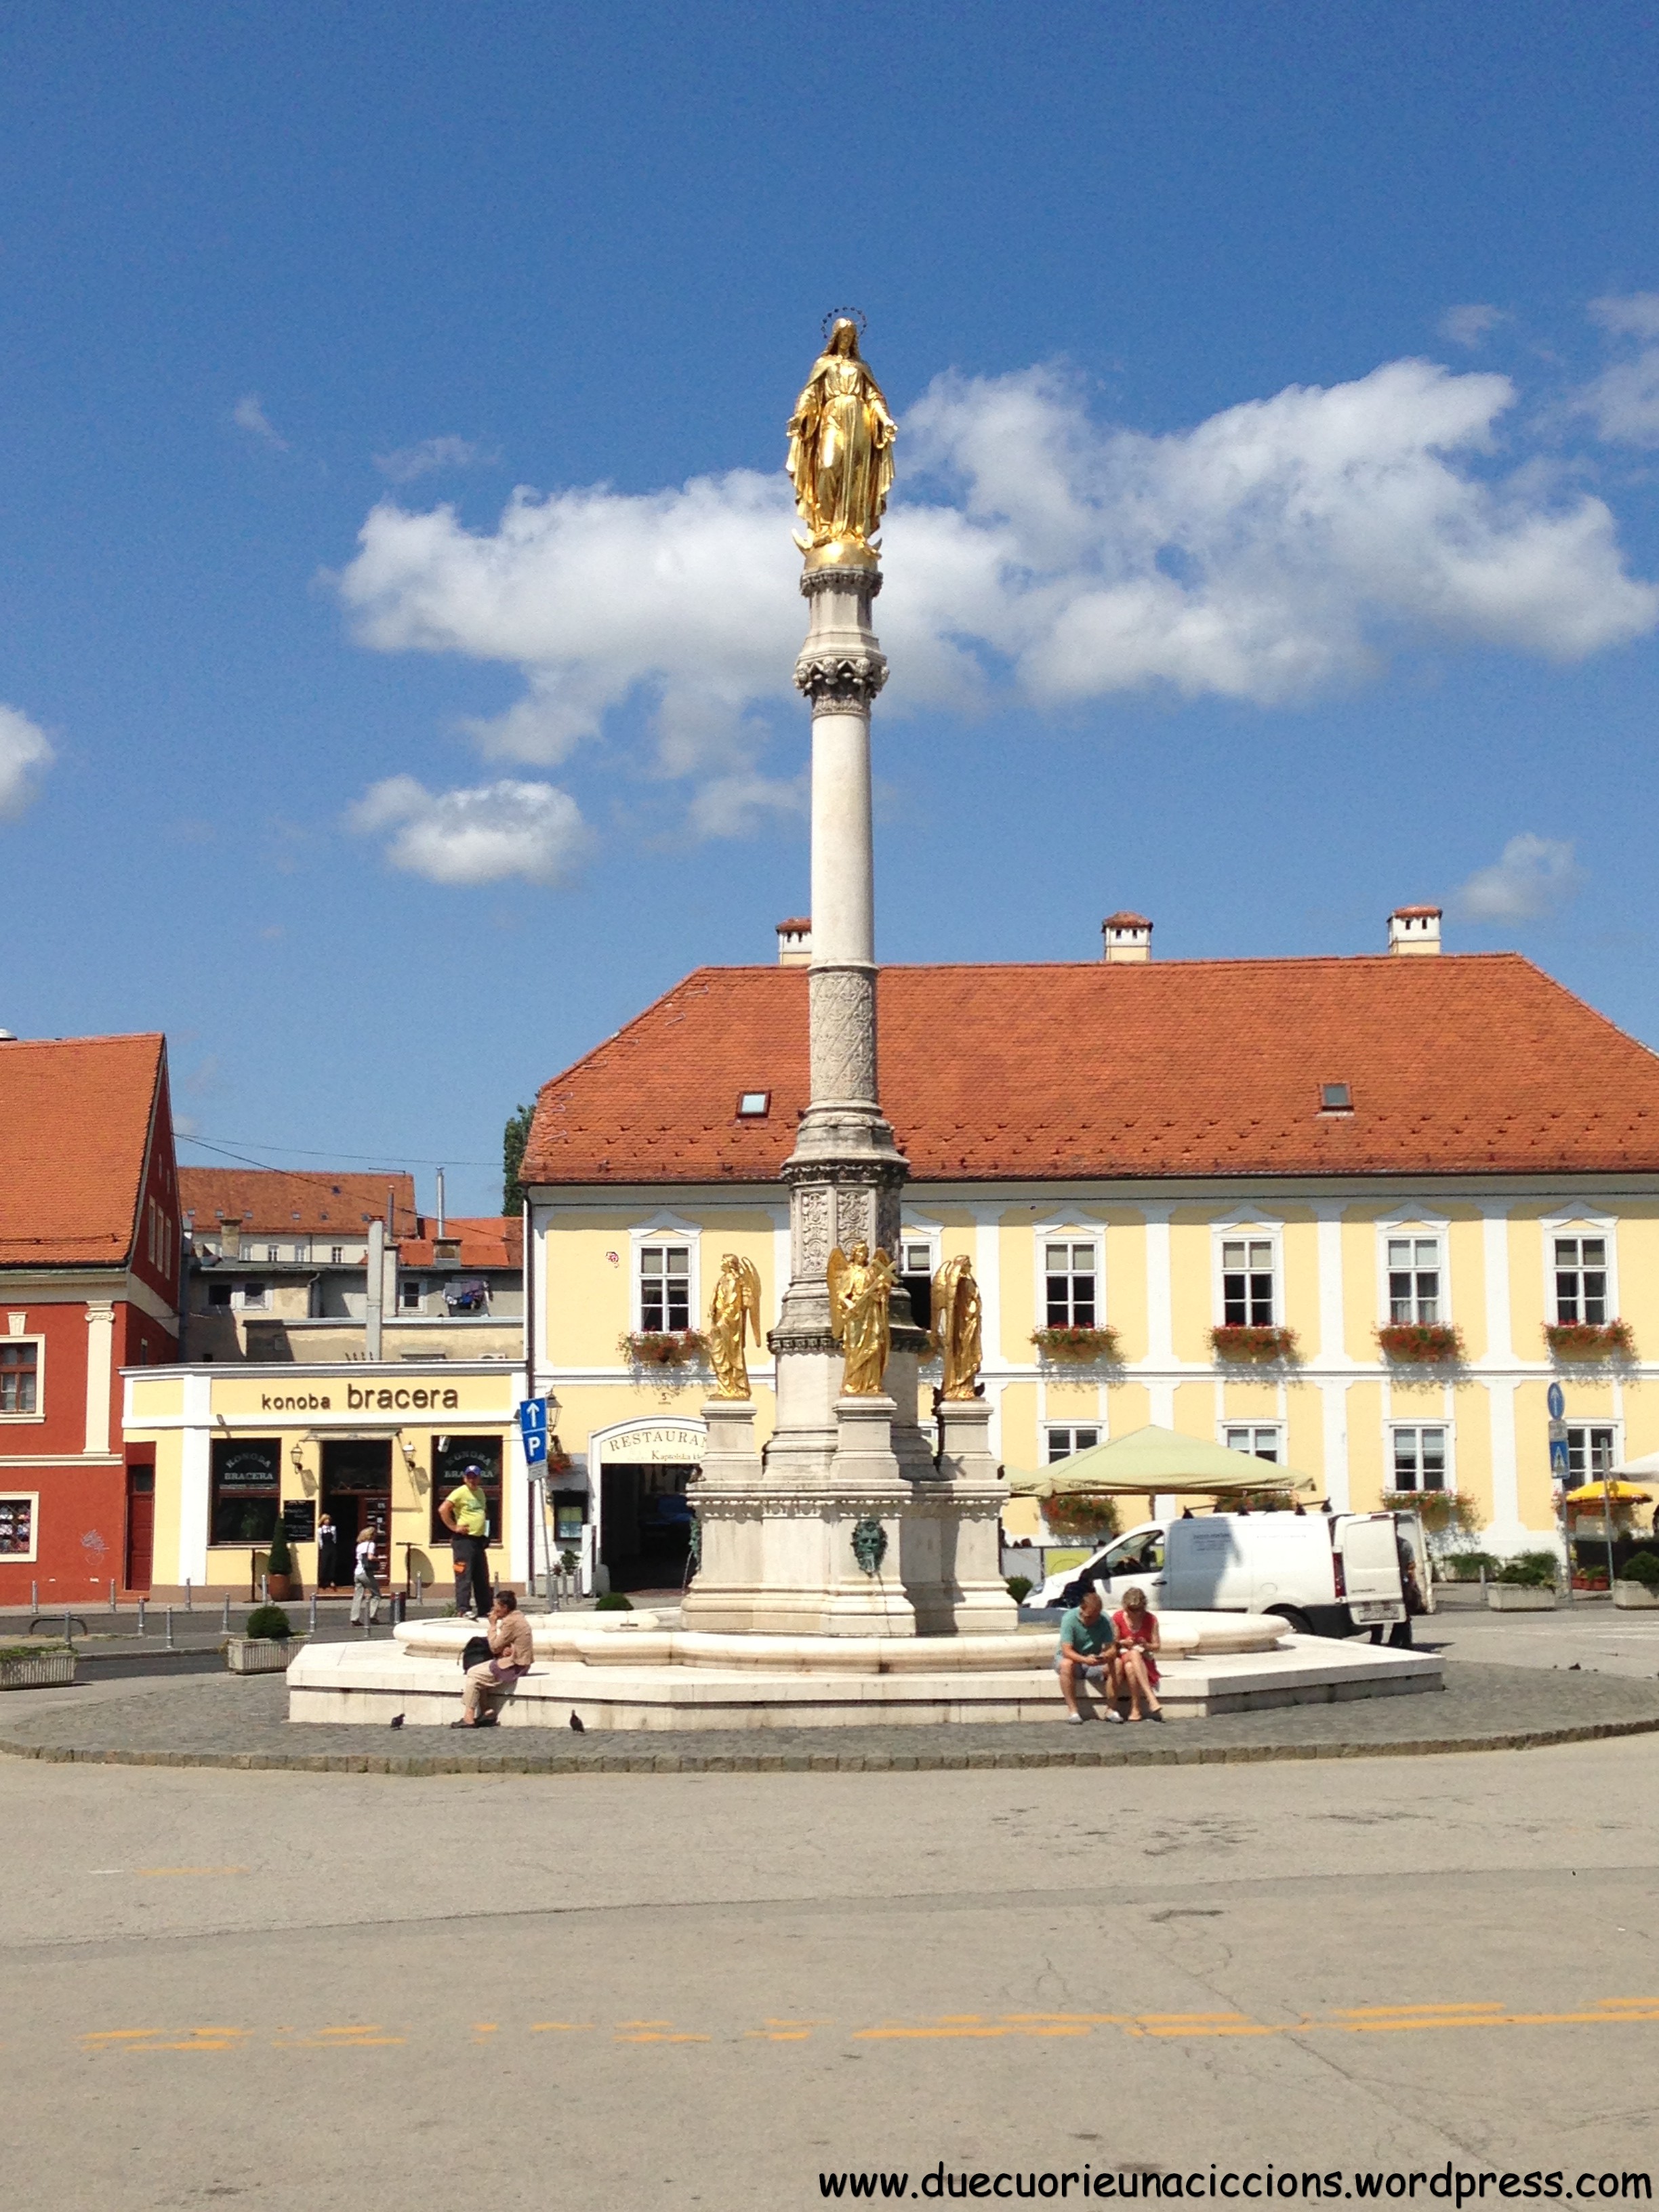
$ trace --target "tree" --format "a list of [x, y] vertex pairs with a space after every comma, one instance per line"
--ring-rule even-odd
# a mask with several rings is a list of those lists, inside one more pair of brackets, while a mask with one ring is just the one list
[[520, 1104], [506, 1122], [503, 1136], [503, 1215], [510, 1218], [520, 1216], [526, 1193], [519, 1177], [534, 1111], [532, 1104]]

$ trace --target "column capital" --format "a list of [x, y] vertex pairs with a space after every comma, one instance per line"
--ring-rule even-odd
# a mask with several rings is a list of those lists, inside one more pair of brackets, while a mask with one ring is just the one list
[[796, 688], [810, 699], [814, 713], [867, 709], [887, 680], [888, 665], [884, 654], [872, 646], [855, 650], [815, 650], [810, 646], [799, 656], [793, 676]]

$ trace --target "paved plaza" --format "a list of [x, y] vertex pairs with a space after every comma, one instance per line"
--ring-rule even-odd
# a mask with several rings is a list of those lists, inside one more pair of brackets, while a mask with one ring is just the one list
[[1659, 2166], [1654, 1820], [1659, 1741], [1647, 1735], [1528, 1753], [1109, 1771], [394, 1777], [0, 1763], [12, 1873], [0, 1901], [9, 2166], [31, 2176], [30, 2201], [117, 2212], [234, 2202], [266, 2212], [329, 2212], [382, 2196], [416, 2212], [492, 2201], [587, 2207], [790, 2208], [823, 2203], [820, 2173], [934, 2171], [1431, 2169], [1605, 2171]]

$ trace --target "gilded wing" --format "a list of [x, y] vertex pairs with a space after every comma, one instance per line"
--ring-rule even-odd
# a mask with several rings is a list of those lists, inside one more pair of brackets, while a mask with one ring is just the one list
[[966, 1255], [957, 1255], [943, 1263], [933, 1280], [930, 1340], [935, 1352], [943, 1350], [950, 1340], [951, 1323], [955, 1316], [960, 1278], [969, 1264]]
[[753, 1331], [754, 1340], [757, 1346], [763, 1341], [761, 1321], [761, 1284], [757, 1268], [751, 1260], [745, 1258], [739, 1260], [738, 1272], [742, 1288], [742, 1310]]
[[828, 1265], [827, 1274], [830, 1298], [831, 1335], [836, 1342], [840, 1343], [843, 1337], [846, 1318], [844, 1285], [850, 1264], [841, 1247], [837, 1246], [832, 1250]]

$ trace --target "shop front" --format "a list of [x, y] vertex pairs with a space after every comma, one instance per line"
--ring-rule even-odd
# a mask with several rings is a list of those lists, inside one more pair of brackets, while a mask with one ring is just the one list
[[702, 1466], [707, 1432], [702, 1421], [656, 1419], [629, 1422], [593, 1433], [588, 1445], [589, 1480], [598, 1557], [605, 1586], [618, 1591], [681, 1590], [689, 1577], [695, 1504], [688, 1491]]
[[469, 1462], [483, 1466], [489, 1503], [491, 1577], [524, 1583], [537, 1539], [517, 1422], [523, 1371], [503, 1362], [221, 1368], [210, 1364], [124, 1370], [125, 1437], [129, 1455], [150, 1474], [150, 1588], [158, 1597], [185, 1588], [240, 1597], [253, 1591], [279, 1522], [289, 1540], [302, 1591], [349, 1588], [359, 1534], [374, 1530], [384, 1588], [442, 1602], [453, 1585], [447, 1534], [438, 1510]]

